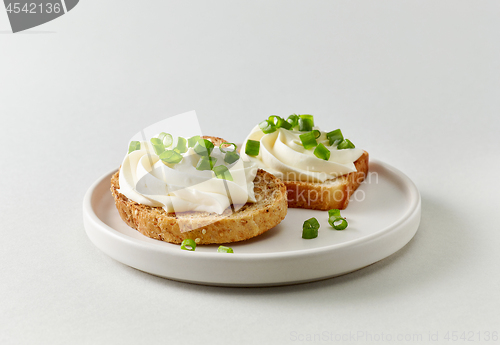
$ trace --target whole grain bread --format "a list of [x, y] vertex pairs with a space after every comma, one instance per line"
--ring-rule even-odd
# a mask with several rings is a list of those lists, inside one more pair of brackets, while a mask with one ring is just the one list
[[[287, 212], [286, 188], [282, 181], [271, 174], [259, 169], [254, 181], [254, 191], [257, 203], [247, 203], [240, 208], [233, 212], [232, 208], [228, 207], [222, 214], [202, 212], [167, 213], [162, 207], [152, 207], [136, 203], [119, 192], [119, 171], [112, 176], [111, 183], [111, 192], [113, 196], [119, 213], [124, 222], [144, 235], [155, 239], [178, 244], [187, 239], [193, 239], [196, 244], [216, 244], [243, 241], [259, 235], [274, 227], [284, 219]], [[211, 140], [216, 146], [226, 141], [220, 138], [206, 136], [202, 137]], [[181, 227], [185, 231], [181, 233]]]
[[288, 207], [293, 208], [302, 208], [320, 210], [341, 209], [345, 209], [349, 202], [351, 196], [368, 174], [368, 167], [369, 155], [365, 150], [360, 158], [353, 163], [358, 171], [332, 179], [321, 182], [284, 181], [287, 191]]

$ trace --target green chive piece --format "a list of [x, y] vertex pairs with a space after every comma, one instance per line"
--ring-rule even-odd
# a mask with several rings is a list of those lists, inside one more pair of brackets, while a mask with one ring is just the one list
[[321, 143], [315, 148], [314, 153], [314, 155], [317, 157], [326, 161], [328, 161], [330, 157], [331, 152]]
[[209, 156], [211, 153], [214, 147], [213, 143], [209, 140], [200, 138], [197, 143], [194, 147], [194, 151], [198, 154], [202, 156]]
[[309, 114], [302, 114], [304, 115], [299, 115], [299, 118], [306, 119], [310, 121], [313, 127], [314, 125], [314, 116]]
[[129, 145], [129, 147], [128, 154], [129, 154], [134, 151], [139, 150], [140, 150], [141, 146], [140, 142], [138, 141], [131, 141]]
[[229, 247], [224, 246], [220, 245], [222, 246], [219, 246], [217, 252], [220, 253], [234, 253], [233, 249]]
[[226, 180], [233, 181], [232, 175], [230, 173], [227, 167], [223, 165], [221, 165], [214, 167], [213, 170], [217, 178]]
[[158, 155], [159, 155], [166, 150], [162, 142], [163, 141], [158, 138], [151, 138], [150, 140], [154, 149], [155, 153]]
[[313, 131], [307, 133], [305, 133], [299, 136], [300, 139], [305, 149], [309, 149], [314, 147], [318, 145], [315, 135]]
[[150, 140], [153, 145], [163, 145], [163, 143], [161, 139], [157, 138], [151, 138]]
[[183, 158], [183, 156], [177, 152], [173, 150], [166, 150], [158, 156], [164, 162], [170, 164], [176, 164], [180, 162]]
[[225, 143], [223, 143], [219, 146], [219, 150], [223, 153], [227, 153], [229, 148], [229, 147], [225, 149], [225, 148], [221, 147], [224, 145], [229, 145], [233, 146], [233, 150], [228, 152], [236, 152], [237, 148], [237, 145], [233, 143], [223, 142]]
[[304, 220], [303, 227], [302, 238], [307, 239], [312, 239], [317, 237], [318, 235], [318, 230], [320, 227], [320, 225], [316, 218], [313, 217], [305, 221]]
[[310, 115], [307, 114], [303, 115], [299, 115], [298, 123], [299, 125], [299, 131], [312, 131], [314, 126], [314, 122], [313, 115]]
[[282, 128], [289, 130], [292, 129], [292, 124], [283, 118], [276, 115], [274, 115], [269, 118], [269, 120], [270, 120], [279, 127]]
[[347, 228], [348, 224], [346, 220], [344, 218], [340, 217], [330, 217], [328, 220], [329, 223], [334, 229], [339, 230], [343, 230]]
[[336, 129], [336, 130], [329, 132], [326, 135], [329, 140], [329, 144], [330, 146], [335, 145], [337, 145], [344, 140], [343, 134], [342, 133], [340, 129]]
[[296, 128], [294, 127], [298, 126], [299, 116], [295, 114], [293, 114], [289, 116], [286, 121], [287, 122], [291, 125], [291, 129]]
[[177, 144], [175, 148], [173, 149], [177, 152], [182, 154], [183, 153], [187, 152], [187, 141], [186, 139], [182, 137], [178, 137]]
[[226, 163], [231, 164], [239, 160], [240, 157], [238, 153], [234, 152], [227, 152], [225, 155], [224, 160]]
[[317, 139], [321, 136], [321, 132], [318, 130], [314, 130], [312, 131], [314, 134], [316, 139]]
[[201, 136], [198, 135], [194, 136], [188, 139], [188, 147], [194, 147], [200, 138], [200, 137]]
[[182, 250], [195, 251], [196, 246], [196, 242], [192, 239], [184, 239], [181, 244], [181, 248]]
[[[237, 152], [237, 145], [233, 143], [231, 143], [225, 142], [220, 145], [219, 148], [221, 152], [225, 153], [224, 161], [229, 164], [231, 164], [237, 161], [240, 157], [238, 153]], [[233, 149], [232, 151], [226, 150], [229, 148], [224, 149], [222, 146], [224, 145], [230, 145], [234, 148]]]
[[277, 128], [276, 127], [271, 121], [267, 120], [263, 120], [259, 125], [259, 126], [263, 133], [267, 134], [275, 132]]
[[347, 221], [343, 218], [341, 217], [340, 210], [338, 209], [332, 209], [328, 211], [329, 217], [328, 221], [329, 223], [334, 229], [339, 230], [344, 230], [348, 225]]
[[292, 124], [291, 124], [285, 120], [283, 119], [282, 118], [281, 128], [288, 129], [286, 130], [291, 130], [292, 128]]
[[198, 162], [196, 168], [198, 170], [212, 170], [217, 160], [218, 159], [208, 156], [202, 156], [200, 160]]
[[329, 217], [329, 218], [334, 217], [341, 217], [340, 210], [338, 209], [332, 209], [328, 211]]
[[260, 148], [260, 143], [259, 141], [251, 140], [247, 140], [247, 142], [245, 148], [245, 153], [250, 156], [256, 156], [259, 154]]
[[348, 139], [344, 139], [343, 141], [338, 144], [337, 149], [350, 149], [355, 148], [355, 145]]
[[279, 116], [275, 115], [271, 115], [270, 117], [269, 115], [268, 121], [272, 124], [278, 128], [281, 128], [283, 123], [286, 121]]
[[160, 139], [165, 148], [167, 148], [171, 146], [173, 142], [173, 138], [171, 134], [163, 132], [158, 135], [158, 139]]

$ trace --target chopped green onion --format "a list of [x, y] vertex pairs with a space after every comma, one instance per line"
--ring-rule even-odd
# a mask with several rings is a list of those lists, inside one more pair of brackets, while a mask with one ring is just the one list
[[270, 117], [269, 115], [268, 121], [270, 122], [278, 128], [281, 128], [283, 123], [286, 121], [279, 116], [275, 115], [271, 115]]
[[134, 151], [139, 150], [140, 150], [141, 146], [140, 142], [138, 141], [131, 141], [129, 145], [129, 147], [128, 154], [129, 154]]
[[299, 115], [298, 123], [299, 125], [299, 131], [312, 131], [314, 126], [314, 124], [313, 115]]
[[298, 126], [299, 117], [295, 114], [293, 114], [289, 116], [286, 121], [287, 122], [290, 124], [292, 129]]
[[341, 217], [340, 210], [338, 209], [332, 209], [328, 211], [329, 217], [329, 218], [334, 217]]
[[237, 148], [237, 145], [233, 143], [223, 142], [225, 143], [222, 143], [219, 147], [220, 151], [224, 153], [228, 152], [228, 150], [226, 150], [221, 146], [226, 145], [231, 145], [233, 146], [233, 150], [229, 152], [236, 152]]
[[223, 165], [221, 165], [214, 167], [213, 170], [217, 178], [226, 180], [233, 181], [233, 180], [232, 176], [227, 167]]
[[343, 141], [344, 139], [343, 135], [340, 129], [336, 129], [336, 130], [329, 132], [326, 135], [329, 140], [329, 144], [330, 146], [339, 144], [339, 143]]
[[188, 139], [188, 147], [194, 147], [200, 138], [200, 137], [201, 136], [198, 135], [194, 136]]
[[313, 131], [310, 132], [306, 133], [305, 133], [299, 136], [300, 139], [305, 149], [309, 149], [314, 147], [319, 144], [317, 143], [315, 135]]
[[259, 125], [259, 126], [263, 133], [267, 134], [275, 132], [277, 128], [276, 127], [272, 122], [268, 120], [263, 120]]
[[285, 120], [283, 118], [281, 124], [281, 126], [279, 127], [289, 130], [293, 129], [292, 128], [292, 124], [291, 124]]
[[151, 138], [150, 140], [154, 149], [155, 153], [158, 155], [159, 155], [166, 150], [162, 142], [163, 141], [158, 138]]
[[316, 140], [317, 139], [321, 136], [321, 132], [318, 130], [314, 130], [312, 131], [315, 135]]
[[299, 118], [306, 119], [309, 121], [310, 121], [311, 125], [314, 126], [314, 116], [309, 114], [301, 114], [303, 115], [299, 115], [298, 114]]
[[321, 143], [315, 148], [314, 153], [314, 155], [317, 157], [326, 161], [328, 161], [330, 157], [330, 150], [329, 150]]
[[217, 252], [220, 253], [234, 253], [233, 249], [229, 247], [224, 246], [220, 245], [222, 246], [219, 246]]
[[214, 147], [213, 143], [209, 140], [200, 138], [197, 143], [194, 147], [194, 151], [198, 154], [202, 156], [209, 156], [211, 153]]
[[179, 153], [185, 153], [187, 150], [187, 141], [186, 139], [182, 137], [178, 137], [177, 144], [174, 150]]
[[240, 157], [238, 153], [234, 152], [227, 152], [225, 155], [224, 160], [226, 163], [231, 164], [237, 161]]
[[344, 139], [343, 141], [338, 144], [337, 149], [350, 149], [355, 148], [355, 145], [348, 139]]
[[170, 164], [176, 164], [180, 162], [183, 158], [183, 156], [177, 152], [173, 150], [167, 150], [165, 151], [159, 155], [159, 158], [164, 162]]
[[344, 230], [348, 225], [347, 221], [343, 218], [341, 217], [340, 210], [338, 209], [332, 209], [328, 211], [329, 217], [328, 221], [329, 223], [334, 229], [339, 230]]
[[345, 230], [348, 225], [347, 221], [344, 218], [340, 217], [330, 217], [328, 220], [329, 223], [334, 229], [339, 230]]
[[153, 145], [162, 145], [163, 147], [163, 143], [161, 139], [157, 138], [151, 138], [150, 140]]
[[320, 225], [316, 218], [313, 217], [305, 221], [304, 220], [303, 227], [302, 238], [307, 239], [312, 239], [317, 237], [318, 235], [318, 230], [320, 227]]
[[196, 242], [192, 239], [186, 239], [182, 241], [181, 245], [181, 249], [191, 251], [195, 251], [196, 246]]
[[256, 156], [259, 154], [260, 148], [260, 143], [259, 141], [251, 140], [247, 140], [245, 148], [245, 153], [250, 156]]
[[158, 139], [160, 139], [165, 148], [168, 148], [171, 144], [172, 146], [173, 140], [172, 135], [164, 132], [163, 132], [158, 135]]
[[[220, 145], [219, 148], [221, 152], [225, 153], [224, 161], [229, 164], [231, 164], [237, 161], [240, 157], [238, 153], [236, 152], [237, 148], [237, 145], [233, 143], [229, 143], [225, 142]], [[225, 145], [231, 145], [233, 146], [233, 150], [231, 151], [225, 150], [222, 146]]]
[[217, 160], [218, 159], [208, 156], [201, 156], [201, 158], [198, 162], [196, 168], [198, 170], [212, 170]]

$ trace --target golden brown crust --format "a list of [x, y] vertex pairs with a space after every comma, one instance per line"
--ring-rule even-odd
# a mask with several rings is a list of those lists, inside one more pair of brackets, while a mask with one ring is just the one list
[[[208, 139], [216, 146], [218, 146], [223, 143], [226, 142], [225, 140], [219, 137], [209, 136], [202, 136], [200, 137], [204, 139]], [[226, 144], [225, 146], [227, 146]]]
[[357, 172], [347, 174], [332, 180], [328, 180], [322, 183], [295, 181], [284, 181], [287, 189], [288, 207], [293, 208], [303, 208], [319, 210], [341, 209], [345, 209], [349, 202], [350, 197], [365, 178], [368, 172], [368, 167], [369, 155], [365, 150], [362, 155], [358, 160], [354, 162]]
[[[259, 169], [254, 182], [254, 190], [257, 201], [256, 203], [247, 203], [235, 212], [229, 208], [221, 215], [214, 213], [200, 212], [167, 213], [160, 207], [152, 207], [139, 204], [129, 199], [118, 191], [119, 187], [119, 171], [113, 175], [111, 181], [111, 191], [115, 200], [115, 204], [121, 217], [127, 225], [152, 238], [179, 244], [185, 239], [193, 239], [198, 244], [216, 244], [243, 241], [261, 234], [279, 224], [285, 217], [287, 210], [286, 188], [282, 181], [271, 174]], [[203, 137], [210, 139], [215, 145], [219, 145], [225, 140], [214, 137]], [[194, 229], [186, 232], [181, 232], [180, 227]]]

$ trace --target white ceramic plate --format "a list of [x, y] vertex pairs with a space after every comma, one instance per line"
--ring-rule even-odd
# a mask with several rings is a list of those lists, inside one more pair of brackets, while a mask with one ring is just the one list
[[[257, 286], [284, 285], [317, 280], [349, 273], [381, 260], [396, 252], [408, 243], [416, 232], [419, 225], [421, 208], [419, 192], [411, 180], [400, 171], [380, 161], [374, 160], [370, 162], [370, 173], [351, 199], [349, 207], [341, 213], [349, 222], [348, 229], [337, 231], [328, 226], [328, 212], [300, 209], [289, 209], [284, 221], [264, 234], [248, 241], [230, 244], [235, 254], [216, 253], [218, 245], [198, 246], [194, 252], [181, 250], [180, 246], [148, 238], [126, 225], [120, 218], [109, 189], [112, 172], [101, 177], [90, 187], [85, 196], [83, 206], [84, 223], [88, 237], [100, 249], [114, 259], [139, 270], [170, 279], [194, 283], [225, 286]], [[303, 221], [314, 216], [321, 223], [317, 239], [305, 240], [301, 238]]]

